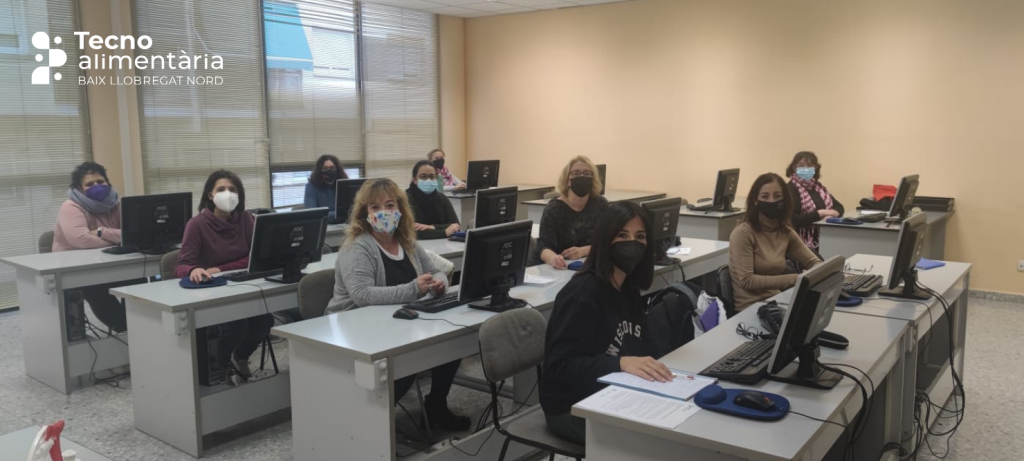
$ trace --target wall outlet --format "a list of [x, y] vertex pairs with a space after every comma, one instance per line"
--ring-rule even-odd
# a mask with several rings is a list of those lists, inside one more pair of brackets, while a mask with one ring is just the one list
[[1018, 260], [1017, 270], [1020, 272], [1024, 272], [1024, 260], [1020, 260], [1019, 262]]

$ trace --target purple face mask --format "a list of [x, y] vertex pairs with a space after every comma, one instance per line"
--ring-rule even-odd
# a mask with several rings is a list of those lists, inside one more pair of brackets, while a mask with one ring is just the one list
[[95, 201], [101, 202], [105, 200], [109, 195], [111, 191], [111, 187], [106, 184], [98, 184], [89, 188], [85, 191], [85, 195], [89, 198]]

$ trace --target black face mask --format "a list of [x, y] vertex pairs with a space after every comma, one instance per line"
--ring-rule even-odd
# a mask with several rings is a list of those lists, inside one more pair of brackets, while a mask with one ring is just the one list
[[586, 197], [591, 194], [593, 187], [593, 178], [580, 176], [582, 177], [571, 178], [570, 183], [570, 190], [577, 196], [582, 197]]
[[645, 257], [646, 245], [635, 240], [630, 241], [622, 241], [616, 242], [611, 245], [611, 258], [614, 265], [628, 275], [632, 273]]
[[433, 161], [433, 166], [434, 164], [435, 168], [439, 170], [444, 168], [445, 163], [445, 159], [444, 158], [440, 158]]
[[780, 220], [783, 216], [785, 208], [785, 200], [781, 200], [776, 202], [758, 202], [757, 207], [760, 213], [766, 217], [773, 220]]
[[321, 174], [324, 181], [328, 185], [332, 185], [338, 178], [338, 173], [336, 169], [331, 169], [329, 170], [323, 170]]

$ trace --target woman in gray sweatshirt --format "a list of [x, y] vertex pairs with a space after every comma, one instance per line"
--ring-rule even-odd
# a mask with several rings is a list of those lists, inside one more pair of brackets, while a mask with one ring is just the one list
[[[326, 310], [327, 314], [373, 305], [407, 304], [429, 294], [440, 295], [446, 292], [448, 281], [441, 268], [437, 267], [426, 251], [417, 244], [413, 216], [407, 195], [390, 179], [375, 179], [366, 182], [358, 192], [353, 203], [353, 214], [346, 238], [339, 251], [336, 266], [336, 283], [333, 297]], [[433, 368], [430, 394], [426, 397], [424, 410], [431, 424], [449, 430], [466, 430], [472, 425], [469, 418], [455, 415], [448, 409], [447, 398], [461, 361], [457, 360]], [[401, 399], [414, 383], [415, 375], [396, 380], [394, 388], [395, 401]]]

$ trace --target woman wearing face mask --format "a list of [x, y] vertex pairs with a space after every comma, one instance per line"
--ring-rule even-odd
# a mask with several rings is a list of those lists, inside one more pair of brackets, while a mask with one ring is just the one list
[[336, 222], [335, 210], [336, 204], [336, 180], [349, 178], [341, 167], [338, 158], [332, 155], [322, 155], [318, 159], [309, 177], [309, 181], [305, 188], [304, 207], [308, 209], [322, 207], [329, 208], [329, 221]]
[[[447, 280], [443, 272], [436, 267], [430, 255], [416, 242], [412, 211], [405, 193], [390, 179], [375, 179], [366, 182], [358, 192], [353, 205], [346, 237], [339, 251], [336, 263], [336, 283], [333, 296], [326, 310], [326, 314], [374, 305], [400, 305], [415, 301], [427, 295], [440, 295], [446, 292]], [[425, 409], [430, 423], [448, 430], [465, 430], [472, 423], [468, 418], [452, 414], [447, 405], [447, 398], [461, 361], [457, 360], [432, 369], [431, 394], [425, 399]], [[401, 399], [414, 383], [414, 375], [395, 381], [394, 401]]]
[[821, 171], [821, 166], [815, 153], [803, 150], [795, 155], [792, 162], [787, 168], [786, 173], [790, 180], [789, 184], [790, 194], [796, 203], [792, 220], [793, 225], [801, 239], [812, 251], [818, 252], [820, 229], [812, 223], [828, 218], [835, 218], [843, 216], [845, 210], [842, 204], [828, 190], [820, 181]]
[[[641, 292], [649, 288], [654, 276], [654, 250], [647, 239], [650, 222], [639, 206], [631, 202], [618, 202], [610, 205], [597, 223], [591, 252], [581, 269], [557, 295], [547, 328], [540, 400], [549, 428], [559, 437], [580, 445], [584, 444], [585, 420], [570, 414], [570, 407], [605, 387], [596, 380], [609, 373], [623, 371], [650, 381], [666, 382], [674, 378], [666, 366], [656, 360], [659, 351], [671, 351], [683, 345], [680, 335], [687, 317], [678, 312], [668, 312], [663, 303], [646, 314]], [[665, 328], [651, 328], [657, 324]]]
[[445, 153], [440, 149], [433, 149], [426, 157], [435, 167], [438, 178], [443, 184], [444, 191], [466, 190], [466, 183], [458, 178], [449, 170], [445, 164]]
[[414, 216], [415, 223], [414, 227], [418, 239], [423, 240], [447, 238], [461, 229], [453, 206], [448, 198], [441, 192], [437, 190], [438, 178], [434, 165], [429, 161], [421, 160], [414, 166], [412, 176], [412, 183], [406, 191]]
[[[247, 268], [254, 229], [255, 219], [245, 208], [245, 192], [241, 179], [229, 170], [217, 170], [208, 177], [198, 207], [199, 213], [187, 222], [175, 271], [177, 277], [188, 277], [192, 282], [199, 283], [221, 272]], [[251, 376], [248, 359], [268, 336], [274, 322], [270, 314], [257, 316], [222, 325], [225, 330], [225, 351], [230, 351], [229, 361], [243, 381]]]
[[796, 284], [797, 274], [786, 274], [786, 258], [792, 259], [804, 268], [810, 268], [822, 261], [807, 247], [790, 225], [793, 208], [793, 200], [783, 179], [775, 173], [766, 173], [756, 179], [747, 198], [745, 218], [732, 232], [730, 239], [729, 268], [733, 286], [736, 308], [739, 312], [754, 303], [771, 297]]
[[533, 263], [543, 262], [557, 269], [566, 269], [568, 260], [584, 259], [589, 254], [594, 227], [599, 217], [608, 208], [608, 202], [600, 193], [602, 186], [597, 168], [587, 156], [576, 156], [562, 170], [557, 187], [562, 196], [550, 201], [543, 212], [540, 224], [540, 234], [537, 245], [537, 255]]

